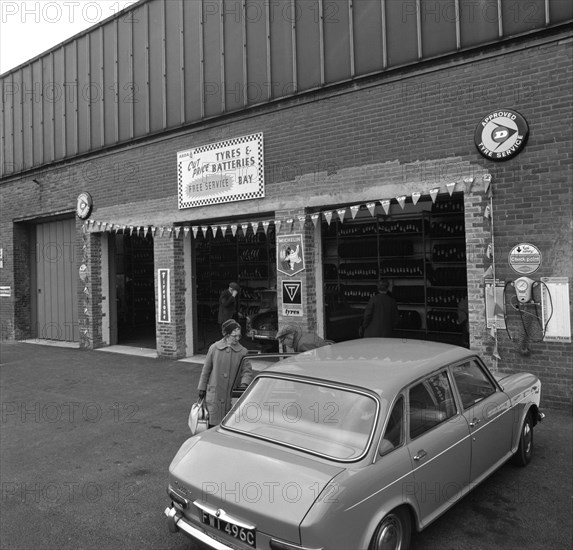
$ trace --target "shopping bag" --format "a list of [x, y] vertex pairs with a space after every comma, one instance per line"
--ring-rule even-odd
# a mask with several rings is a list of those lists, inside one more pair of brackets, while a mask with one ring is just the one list
[[209, 414], [203, 398], [192, 405], [189, 416], [188, 425], [192, 435], [195, 435], [208, 429], [209, 423]]

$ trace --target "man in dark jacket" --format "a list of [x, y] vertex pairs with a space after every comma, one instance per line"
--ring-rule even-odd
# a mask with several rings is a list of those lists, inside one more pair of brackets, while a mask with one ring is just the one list
[[240, 290], [240, 286], [235, 282], [231, 282], [228, 288], [222, 292], [219, 299], [218, 322], [221, 326], [226, 321], [233, 318], [234, 314], [236, 313], [237, 303], [236, 299]]
[[388, 294], [389, 284], [387, 280], [381, 280], [378, 286], [378, 293], [371, 297], [365, 309], [362, 326], [360, 328], [360, 336], [369, 337], [392, 337], [392, 331], [398, 320], [398, 311], [396, 301]]

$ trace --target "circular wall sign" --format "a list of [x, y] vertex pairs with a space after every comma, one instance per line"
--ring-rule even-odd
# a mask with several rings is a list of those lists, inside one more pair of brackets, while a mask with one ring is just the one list
[[541, 265], [542, 257], [540, 250], [534, 245], [527, 243], [521, 243], [512, 248], [508, 255], [509, 264], [514, 271], [521, 274], [529, 274], [538, 270]]
[[490, 113], [479, 122], [476, 128], [474, 136], [475, 144], [479, 152], [485, 157], [491, 160], [498, 161], [508, 160], [518, 154], [524, 147], [528, 138], [529, 130], [527, 123], [523, 116], [516, 111], [505, 109], [501, 109]]
[[87, 219], [91, 212], [93, 203], [91, 195], [87, 192], [82, 192], [77, 199], [77, 205], [76, 210], [77, 216], [81, 219]]

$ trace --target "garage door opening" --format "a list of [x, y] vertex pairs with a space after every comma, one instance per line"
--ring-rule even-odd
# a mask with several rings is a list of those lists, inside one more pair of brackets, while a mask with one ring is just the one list
[[144, 236], [124, 234], [116, 234], [115, 239], [115, 291], [117, 334], [117, 344], [156, 349], [155, 318], [155, 299], [153, 237], [149, 235]]

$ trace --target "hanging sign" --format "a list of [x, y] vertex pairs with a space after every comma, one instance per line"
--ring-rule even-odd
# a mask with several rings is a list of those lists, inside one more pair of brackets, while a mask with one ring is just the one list
[[282, 315], [286, 317], [290, 317], [294, 316], [299, 317], [303, 317], [302, 302], [302, 281], [289, 279], [282, 281]]
[[159, 306], [158, 319], [159, 322], [168, 323], [170, 322], [170, 279], [169, 275], [170, 271], [169, 269], [158, 269], [158, 283], [159, 287], [158, 298], [158, 308]]
[[490, 113], [481, 120], [478, 124], [475, 131], [474, 136], [475, 145], [482, 156], [495, 161], [503, 161], [508, 160], [520, 153], [526, 143], [529, 132], [528, 125], [524, 117], [516, 111], [505, 109], [501, 109]]
[[300, 233], [293, 235], [282, 235], [276, 237], [277, 255], [277, 271], [290, 276], [296, 275], [305, 269], [304, 255], [303, 250], [303, 237]]
[[258, 133], [183, 151], [177, 153], [178, 173], [178, 204], [180, 209], [265, 197], [264, 180], [263, 133]]
[[508, 258], [510, 267], [516, 272], [522, 274], [528, 274], [533, 273], [538, 270], [541, 265], [542, 257], [540, 250], [534, 245], [527, 243], [522, 243], [513, 247], [510, 252]]

